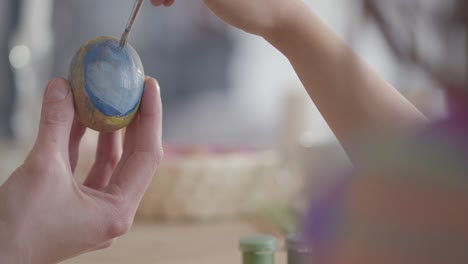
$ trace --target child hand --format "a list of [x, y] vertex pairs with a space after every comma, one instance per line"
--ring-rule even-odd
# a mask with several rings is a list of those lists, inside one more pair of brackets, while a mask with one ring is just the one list
[[[303, 7], [303, 0], [204, 0], [205, 4], [220, 18], [227, 23], [238, 28], [253, 34], [264, 36], [271, 32], [283, 27], [294, 19], [296, 11]], [[162, 5], [169, 6], [173, 4], [175, 0], [152, 0], [153, 5], [157, 6]]]

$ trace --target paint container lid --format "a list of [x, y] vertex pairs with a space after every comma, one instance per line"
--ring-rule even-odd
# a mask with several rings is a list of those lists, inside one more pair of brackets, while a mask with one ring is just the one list
[[277, 246], [277, 242], [275, 237], [274, 236], [264, 235], [254, 235], [256, 236], [252, 236], [241, 238], [240, 241], [240, 250], [243, 252], [273, 252], [276, 250]]
[[290, 234], [286, 237], [285, 241], [285, 245], [288, 251], [293, 251], [307, 253], [305, 252], [310, 252], [313, 250], [312, 249], [311, 245], [303, 235], [297, 234]]

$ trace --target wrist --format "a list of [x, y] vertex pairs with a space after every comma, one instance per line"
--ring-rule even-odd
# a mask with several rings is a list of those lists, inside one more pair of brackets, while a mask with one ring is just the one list
[[301, 0], [297, 1], [289, 1], [287, 8], [285, 8], [279, 12], [271, 26], [264, 29], [259, 35], [271, 44], [276, 47], [286, 40], [297, 35], [300, 30], [300, 28], [304, 23], [304, 18], [308, 15], [303, 13], [311, 12], [310, 11], [309, 7]]

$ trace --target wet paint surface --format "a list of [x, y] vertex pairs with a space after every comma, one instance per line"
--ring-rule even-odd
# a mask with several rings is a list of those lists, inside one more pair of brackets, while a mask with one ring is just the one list
[[138, 107], [144, 88], [144, 73], [142, 64], [136, 52], [132, 47], [127, 45], [121, 50], [118, 42], [113, 39], [106, 39], [100, 42], [92, 44], [87, 47], [88, 50], [84, 58], [84, 75], [86, 82], [85, 89], [89, 99], [96, 108], [106, 116], [125, 116], [131, 113]]

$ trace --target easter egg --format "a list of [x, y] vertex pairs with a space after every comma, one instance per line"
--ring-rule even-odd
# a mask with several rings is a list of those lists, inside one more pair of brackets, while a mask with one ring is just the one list
[[127, 43], [124, 47], [120, 47], [118, 39], [111, 37], [98, 37], [88, 42], [81, 47], [73, 58], [69, 71], [68, 79], [71, 86], [77, 117], [84, 125], [94, 130], [102, 132], [111, 132], [127, 126], [132, 120], [138, 110], [143, 92], [145, 76], [143, 66], [139, 56], [133, 47]]

